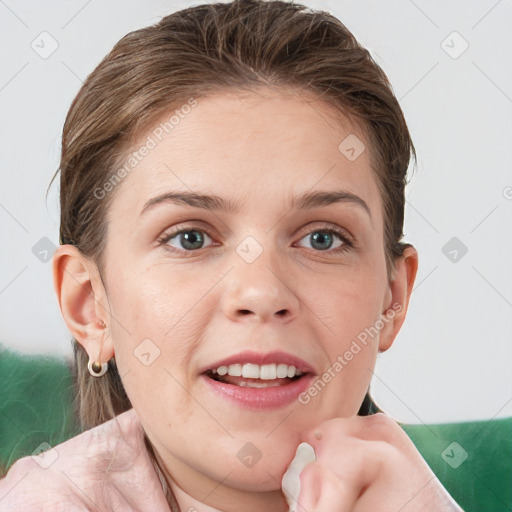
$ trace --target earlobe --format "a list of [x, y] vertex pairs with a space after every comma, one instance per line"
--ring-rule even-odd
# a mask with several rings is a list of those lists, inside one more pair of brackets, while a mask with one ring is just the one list
[[62, 245], [57, 248], [52, 263], [54, 288], [62, 315], [72, 335], [85, 349], [93, 361], [105, 362], [113, 356], [113, 348], [110, 337], [105, 336], [105, 328], [106, 324], [103, 318], [108, 318], [108, 312], [104, 306], [105, 294], [93, 262], [84, 257], [76, 247], [71, 245]]
[[404, 250], [402, 256], [396, 260], [395, 269], [393, 279], [389, 282], [389, 286], [386, 298], [390, 297], [390, 301], [386, 301], [387, 306], [387, 310], [383, 312], [384, 326], [380, 333], [379, 340], [379, 352], [384, 352], [390, 348], [405, 319], [418, 268], [418, 254], [416, 250], [412, 245], [408, 245]]

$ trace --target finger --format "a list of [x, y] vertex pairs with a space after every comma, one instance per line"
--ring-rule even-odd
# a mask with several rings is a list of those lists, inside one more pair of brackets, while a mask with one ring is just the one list
[[330, 471], [347, 486], [360, 489], [371, 485], [378, 477], [386, 461], [394, 460], [396, 448], [384, 441], [369, 441], [342, 435], [332, 438], [324, 438], [316, 441], [315, 450], [318, 464], [326, 468]]
[[337, 437], [341, 434], [352, 437], [368, 440], [383, 440], [393, 444], [399, 443], [403, 437], [403, 430], [394, 418], [387, 414], [381, 412], [368, 416], [353, 416], [346, 418], [341, 417], [332, 419], [325, 421], [313, 428], [302, 433], [301, 440], [313, 445], [323, 438]]
[[323, 422], [316, 427], [303, 433], [300, 439], [312, 445], [320, 462], [326, 462], [330, 460], [344, 460], [347, 449], [354, 444], [350, 441], [359, 441], [370, 442], [369, 446], [379, 460], [394, 448], [400, 451], [411, 450], [411, 442], [407, 435], [393, 418], [383, 413], [378, 413], [368, 417], [355, 416], [348, 418], [336, 418]]
[[362, 488], [357, 482], [350, 482], [342, 480], [330, 470], [317, 462], [308, 465], [301, 474], [301, 491], [298, 501], [298, 512], [351, 512], [356, 503]]

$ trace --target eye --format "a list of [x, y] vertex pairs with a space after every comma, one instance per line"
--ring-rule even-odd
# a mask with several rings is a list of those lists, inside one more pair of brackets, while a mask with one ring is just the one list
[[[206, 231], [192, 226], [179, 226], [173, 230], [164, 234], [158, 240], [159, 245], [165, 246], [168, 250], [176, 250], [179, 252], [193, 252], [204, 248], [207, 241], [213, 241]], [[334, 225], [329, 225], [329, 227], [322, 227], [315, 229], [299, 240], [309, 240], [314, 250], [318, 251], [327, 251], [335, 253], [344, 252], [349, 250], [355, 246], [350, 236], [342, 229]], [[336, 244], [336, 238], [339, 244], [332, 249], [333, 245]]]
[[[203, 230], [193, 228], [189, 227], [181, 230], [174, 230], [173, 232], [164, 234], [157, 242], [161, 245], [169, 245], [174, 248], [185, 252], [189, 252], [201, 249], [203, 248], [205, 242], [205, 238], [212, 241], [211, 237]], [[168, 243], [174, 240], [172, 244]]]
[[341, 229], [336, 227], [317, 228], [301, 239], [302, 240], [309, 240], [313, 249], [317, 249], [319, 251], [326, 251], [331, 249], [337, 238], [340, 242], [331, 252], [342, 252], [350, 250], [353, 246], [353, 244], [349, 238], [348, 234]]

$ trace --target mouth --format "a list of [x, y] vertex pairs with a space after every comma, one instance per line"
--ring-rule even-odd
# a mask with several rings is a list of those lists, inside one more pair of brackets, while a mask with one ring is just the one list
[[287, 385], [298, 380], [305, 374], [294, 366], [281, 363], [277, 364], [258, 365], [256, 364], [247, 363], [243, 364], [223, 365], [205, 372], [206, 376], [216, 381], [237, 386], [259, 388], [273, 387]]
[[210, 389], [217, 395], [250, 409], [265, 409], [281, 407], [288, 404], [297, 399], [298, 395], [306, 389], [316, 374], [311, 365], [293, 355], [280, 352], [275, 352], [263, 355], [253, 352], [246, 352], [215, 363], [208, 368], [202, 370], [201, 374]]

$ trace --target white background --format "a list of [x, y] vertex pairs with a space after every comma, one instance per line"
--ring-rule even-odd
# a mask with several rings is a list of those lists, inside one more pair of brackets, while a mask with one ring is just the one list
[[[512, 120], [512, 5], [510, 1], [333, 1], [302, 1], [310, 7], [324, 9], [337, 16], [369, 50], [388, 75], [405, 114], [420, 160], [407, 191], [405, 239], [416, 246], [420, 256], [419, 270], [406, 321], [391, 350], [379, 356], [371, 389], [378, 405], [400, 421], [416, 424], [512, 416], [512, 285]], [[58, 180], [45, 202], [46, 187], [58, 166], [62, 125], [68, 109], [81, 84], [112, 46], [127, 32], [154, 23], [170, 12], [204, 2], [143, 0], [135, 1], [26, 1], [0, 0], [0, 142], [1, 146], [0, 229], [0, 343], [27, 352], [71, 357], [71, 336], [61, 316], [54, 293], [50, 263], [42, 263], [31, 250], [43, 236], [58, 245]], [[30, 45], [45, 30], [58, 42], [58, 49], [47, 59], [41, 58]], [[452, 237], [457, 237], [469, 251], [454, 263], [441, 250]], [[464, 40], [470, 45], [461, 55], [454, 58], [464, 47]]]

